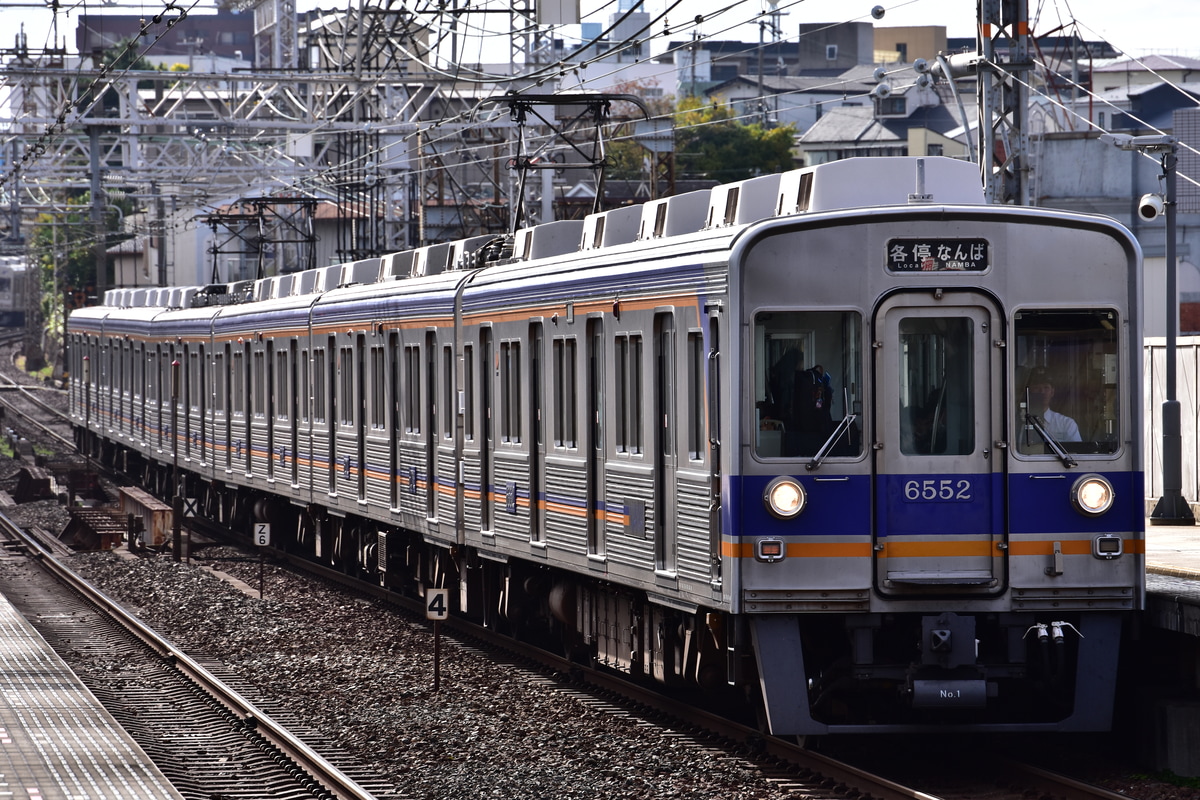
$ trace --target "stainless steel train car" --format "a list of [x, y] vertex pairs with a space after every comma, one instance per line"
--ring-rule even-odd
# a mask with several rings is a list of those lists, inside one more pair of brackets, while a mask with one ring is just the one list
[[27, 283], [30, 272], [24, 256], [0, 256], [0, 327], [17, 327], [25, 325], [27, 296]]
[[1144, 601], [1139, 247], [1129, 232], [1108, 218], [984, 203], [975, 166], [944, 158], [877, 158], [840, 161], [490, 237], [433, 245], [376, 259], [239, 284], [108, 292], [104, 305], [74, 312], [69, 327], [72, 408], [81, 447], [170, 495], [177, 466], [183, 493], [238, 533], [269, 521], [273, 544], [408, 594], [449, 587], [455, 611], [642, 679], [739, 698], [775, 733], [804, 735], [910, 731], [1094, 731], [1111, 724], [1122, 630]]

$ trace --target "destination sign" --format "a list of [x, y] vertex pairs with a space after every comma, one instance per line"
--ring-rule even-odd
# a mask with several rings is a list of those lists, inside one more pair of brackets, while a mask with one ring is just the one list
[[895, 238], [888, 241], [887, 250], [887, 265], [890, 272], [904, 272], [983, 271], [989, 267], [989, 247], [986, 239], [905, 239]]

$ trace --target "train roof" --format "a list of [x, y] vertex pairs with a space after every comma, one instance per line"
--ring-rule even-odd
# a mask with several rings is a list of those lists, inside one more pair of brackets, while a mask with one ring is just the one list
[[[778, 174], [760, 176], [703, 190], [591, 214], [583, 220], [560, 220], [524, 228], [511, 235], [486, 235], [420, 247], [349, 263], [259, 279], [203, 286], [128, 288], [107, 291], [103, 302], [106, 307], [177, 309], [270, 303], [270, 308], [305, 307], [338, 299], [414, 291], [421, 284], [434, 291], [458, 285], [462, 273], [493, 267], [519, 269], [533, 262], [579, 254], [596, 255], [614, 248], [643, 249], [670, 242], [725, 242], [747, 226], [766, 219], [841, 210], [914, 204], [979, 205], [986, 203], [978, 169], [973, 163], [942, 157], [875, 157], [846, 159]], [[437, 279], [433, 277], [456, 272], [461, 275]]]
[[29, 265], [26, 257], [22, 255], [20, 256], [0, 256], [0, 270], [14, 272], [23, 272], [27, 270]]

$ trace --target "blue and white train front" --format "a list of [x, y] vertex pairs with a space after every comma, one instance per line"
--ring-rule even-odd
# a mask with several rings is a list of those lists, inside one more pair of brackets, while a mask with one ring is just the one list
[[831, 213], [768, 223], [751, 232], [735, 253], [741, 327], [738, 411], [739, 456], [723, 521], [723, 552], [733, 579], [733, 602], [744, 671], [754, 671], [772, 732], [790, 734], [936, 729], [1007, 730], [1102, 730], [1110, 726], [1122, 625], [1143, 602], [1143, 571], [1138, 250], [1129, 234], [1110, 220], [1021, 209], [911, 206]]

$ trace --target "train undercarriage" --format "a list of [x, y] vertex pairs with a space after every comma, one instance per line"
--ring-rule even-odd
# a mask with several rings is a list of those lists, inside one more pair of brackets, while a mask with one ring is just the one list
[[[255, 522], [270, 522], [272, 547], [407, 597], [422, 598], [427, 588], [451, 588], [451, 612], [521, 640], [532, 642], [582, 663], [598, 666], [675, 689], [704, 691], [706, 695], [731, 695], [724, 614], [677, 610], [653, 604], [637, 591], [525, 561], [496, 558], [473, 548], [426, 542], [420, 534], [317, 505], [296, 503], [246, 487], [211, 481], [182, 470], [179, 476], [183, 496], [196, 498], [198, 514], [226, 529], [237, 540], [250, 543]], [[125, 473], [162, 499], [170, 496], [176, 479], [173, 465], [149, 461], [135, 451], [103, 443], [91, 455]]]
[[[988, 726], [1034, 730], [1062, 725], [1086, 730], [1112, 711], [1087, 699], [1113, 695], [1108, 687], [1122, 624], [1119, 617], [1073, 613], [732, 615], [710, 610], [685, 611], [654, 604], [638, 591], [526, 561], [499, 557], [468, 547], [428, 542], [419, 534], [366, 519], [181, 472], [182, 495], [197, 498], [199, 513], [249, 543], [255, 522], [270, 522], [273, 547], [407, 597], [422, 598], [427, 588], [450, 588], [451, 612], [575, 660], [705, 698], [726, 711], [739, 706], [770, 731], [808, 735], [844, 731]], [[106, 443], [93, 449], [93, 456], [135, 478], [160, 497], [168, 497], [176, 479], [173, 465], [148, 461], [136, 452]]]

